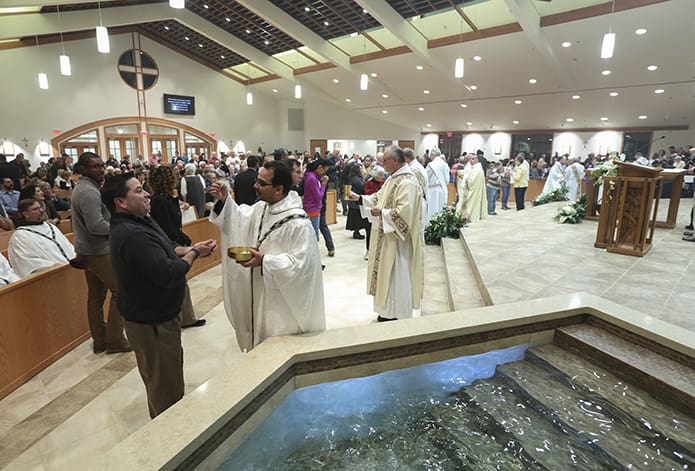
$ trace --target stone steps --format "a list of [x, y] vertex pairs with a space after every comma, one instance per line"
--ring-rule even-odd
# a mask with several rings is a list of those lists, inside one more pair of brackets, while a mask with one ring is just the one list
[[601, 470], [614, 468], [619, 464], [604, 456], [595, 453], [593, 449], [576, 436], [568, 433], [556, 424], [548, 420], [539, 412], [523, 403], [511, 387], [500, 379], [495, 377], [488, 380], [478, 381], [472, 386], [460, 390], [456, 395], [470, 404], [475, 404], [482, 414], [487, 415], [509, 434], [513, 436], [518, 447], [525, 450], [531, 458], [549, 470], [576, 468], [586, 470]]
[[532, 407], [567, 433], [583, 441], [605, 459], [617, 463], [619, 469], [682, 469], [689, 465], [688, 450], [679, 447], [667, 438], [648, 428], [637, 418], [633, 417], [594, 392], [573, 388], [569, 378], [560, 379], [550, 371], [543, 369], [527, 360], [498, 366], [497, 372], [501, 377], [527, 405]]
[[695, 420], [688, 419], [682, 420], [683, 414], [666, 403], [658, 401], [646, 392], [635, 386], [621, 381], [616, 376], [586, 360], [556, 345], [549, 344], [527, 350], [526, 359], [545, 368], [549, 368], [568, 380], [569, 384], [574, 388], [597, 394], [614, 404], [621, 404], [621, 408], [628, 414], [642, 422], [645, 428], [657, 430], [662, 435], [667, 436], [681, 447], [695, 451]]
[[464, 241], [460, 239], [442, 238], [441, 243], [445, 265], [445, 274], [448, 281], [450, 302], [454, 311], [487, 306], [492, 304], [490, 297], [476, 272], [475, 267], [465, 249]]
[[453, 311], [453, 307], [450, 301], [449, 288], [445, 270], [445, 262], [442, 247], [438, 246], [425, 245], [424, 254], [424, 285], [421, 311], [423, 315], [435, 314]]
[[[580, 324], [557, 329], [555, 335], [555, 343], [559, 346], [590, 360], [596, 364], [603, 367], [622, 379], [636, 384], [663, 402], [668, 403], [692, 416], [695, 409], [695, 369], [685, 356], [666, 351], [664, 355], [657, 353], [647, 346], [639, 345], [600, 328], [589, 324]], [[678, 357], [674, 359], [664, 356], [667, 354]]]

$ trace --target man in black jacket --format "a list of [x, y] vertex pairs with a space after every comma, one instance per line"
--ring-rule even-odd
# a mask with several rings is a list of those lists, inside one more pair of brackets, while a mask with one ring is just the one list
[[103, 201], [112, 214], [110, 232], [111, 261], [118, 280], [119, 290], [118, 305], [130, 343], [135, 352], [139, 370], [146, 388], [150, 416], [154, 418], [184, 396], [183, 364], [183, 351], [181, 343], [181, 309], [186, 283], [186, 274], [196, 259], [210, 255], [216, 249], [216, 241], [212, 240], [197, 243], [192, 247], [175, 247], [161, 228], [148, 215], [150, 208], [149, 195], [142, 187], [141, 183], [131, 174], [115, 175], [107, 181], [102, 192]]
[[260, 160], [257, 156], [251, 155], [246, 160], [248, 168], [247, 170], [238, 174], [234, 181], [234, 198], [237, 204], [242, 204], [253, 205], [257, 199], [257, 194], [254, 188], [258, 172], [259, 164]]

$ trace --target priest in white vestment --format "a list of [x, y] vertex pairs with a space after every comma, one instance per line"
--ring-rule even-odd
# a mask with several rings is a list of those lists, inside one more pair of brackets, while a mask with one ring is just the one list
[[0, 252], [0, 288], [7, 285], [20, 279], [19, 277], [10, 265], [7, 259]]
[[456, 212], [462, 215], [464, 210], [464, 206], [467, 195], [465, 189], [465, 183], [468, 175], [472, 169], [471, 160], [471, 156], [466, 155], [463, 159], [463, 165], [459, 165], [456, 172], [456, 179], [457, 199], [455, 207]]
[[19, 202], [18, 211], [23, 218], [17, 225], [16, 229], [9, 242], [8, 249], [8, 257], [10, 263], [19, 277], [23, 278], [54, 266], [67, 263], [76, 256], [73, 246], [57, 227], [47, 222], [41, 221], [45, 211], [38, 201], [31, 199], [26, 199]]
[[427, 172], [425, 168], [417, 159], [412, 149], [408, 148], [403, 149], [406, 162], [410, 167], [414, 174], [420, 186], [422, 192], [421, 213], [422, 224], [421, 228], [423, 231], [427, 223], [427, 201], [426, 197], [427, 193]]
[[438, 149], [434, 149], [429, 153], [433, 160], [426, 166], [427, 176], [427, 185], [428, 185], [426, 198], [428, 202], [426, 222], [428, 224], [433, 215], [441, 211], [447, 204], [448, 194], [447, 190], [449, 181], [450, 172], [449, 167], [444, 157]]
[[487, 218], [487, 201], [485, 175], [483, 168], [476, 155], [471, 157], [470, 162], [471, 166], [470, 171], [466, 173], [464, 183], [464, 192], [465, 196], [464, 201], [463, 208], [461, 212], [462, 216], [467, 217], [471, 223]]
[[369, 217], [372, 222], [371, 244], [369, 249], [367, 277], [367, 292], [374, 297], [374, 309], [379, 314], [377, 320], [381, 322], [412, 317], [414, 309], [420, 309], [423, 289], [423, 278], [424, 240], [421, 225], [421, 204], [422, 198], [420, 186], [410, 166], [406, 163], [403, 151], [399, 146], [394, 145], [387, 148], [384, 154], [384, 166], [390, 176], [376, 194], [359, 196], [353, 192], [350, 196], [352, 200], [359, 200], [363, 216]]
[[567, 160], [564, 156], [554, 164], [550, 170], [541, 194], [542, 195], [555, 191], [565, 186], [566, 186], [566, 170]]
[[585, 170], [578, 157], [575, 157], [571, 165], [567, 168], [566, 173], [568, 190], [568, 197], [570, 201], [576, 201], [579, 197], [581, 193], [581, 184], [585, 176]]
[[[250, 350], [269, 337], [325, 330], [325, 313], [323, 283], [319, 250], [314, 230], [304, 211], [301, 199], [291, 188], [292, 180], [290, 167], [282, 161], [269, 161], [261, 169], [254, 186], [259, 198], [255, 205], [238, 204], [230, 197], [226, 186], [216, 183], [211, 185], [210, 194], [218, 200], [209, 218], [221, 230], [224, 309], [235, 331], [241, 351]], [[251, 261], [237, 262], [226, 256], [227, 249], [236, 246], [253, 246]]]

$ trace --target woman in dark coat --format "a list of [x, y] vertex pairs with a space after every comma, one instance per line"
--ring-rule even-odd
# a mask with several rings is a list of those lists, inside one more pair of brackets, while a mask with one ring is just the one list
[[[182, 230], [182, 218], [179, 199], [176, 191], [177, 181], [176, 175], [171, 167], [165, 165], [161, 165], [151, 169], [149, 175], [149, 183], [152, 189], [150, 201], [150, 215], [159, 225], [172, 242], [176, 245], [185, 246], [191, 245], [191, 240]], [[186, 282], [184, 300], [182, 306], [182, 328], [205, 326], [206, 319], [196, 319], [188, 285]]]
[[[348, 212], [346, 226], [346, 230], [353, 230], [353, 239], [363, 239], [366, 237], [360, 233], [360, 230], [367, 228], [367, 218], [362, 218], [358, 203], [353, 201], [348, 201]], [[350, 168], [348, 176], [349, 184], [352, 186], [351, 191], [359, 195], [364, 195], [365, 183], [362, 174], [362, 165], [358, 163], [354, 163]]]

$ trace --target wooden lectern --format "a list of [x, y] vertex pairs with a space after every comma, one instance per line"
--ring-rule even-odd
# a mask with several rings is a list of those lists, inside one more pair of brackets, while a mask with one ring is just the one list
[[618, 162], [619, 171], [617, 177], [604, 177], [602, 204], [597, 232], [595, 247], [604, 248], [609, 252], [638, 256], [644, 256], [651, 248], [658, 209], [659, 199], [662, 184], [661, 169], [641, 166], [634, 164]]

